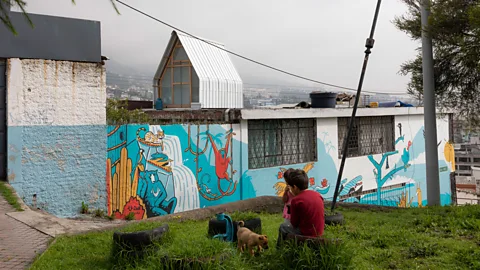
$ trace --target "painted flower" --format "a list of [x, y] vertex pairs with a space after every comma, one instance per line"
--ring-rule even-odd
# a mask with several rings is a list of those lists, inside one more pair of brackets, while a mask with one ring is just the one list
[[283, 172], [278, 172], [278, 176], [277, 177], [278, 179], [282, 179], [283, 177]]
[[310, 186], [311, 186], [315, 185], [315, 180], [312, 176], [310, 179], [309, 177]]
[[321, 182], [321, 186], [324, 187], [325, 187], [329, 184], [328, 183], [327, 179], [324, 178]]

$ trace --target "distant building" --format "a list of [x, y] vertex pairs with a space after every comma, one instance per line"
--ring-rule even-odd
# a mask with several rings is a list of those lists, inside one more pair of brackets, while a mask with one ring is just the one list
[[460, 177], [468, 177], [472, 176], [472, 166], [480, 166], [480, 145], [470, 144], [457, 144], [455, 151], [455, 158], [457, 182], [463, 178]]
[[169, 42], [157, 70], [154, 79], [154, 101], [159, 97], [163, 100], [164, 107], [169, 108], [190, 108], [194, 107], [207, 108], [243, 108], [243, 83], [228, 54], [223, 49], [224, 45], [216, 42], [210, 41], [205, 42], [195, 38], [178, 33], [173, 31]]

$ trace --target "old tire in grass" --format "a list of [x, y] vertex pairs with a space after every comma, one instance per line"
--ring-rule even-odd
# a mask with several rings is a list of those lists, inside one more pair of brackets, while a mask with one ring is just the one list
[[334, 213], [332, 214], [325, 214], [325, 224], [328, 225], [343, 225], [345, 221], [344, 220], [344, 216], [340, 213]]
[[145, 248], [149, 246], [153, 243], [160, 240], [169, 230], [168, 223], [161, 226], [151, 230], [146, 230], [137, 232], [127, 233], [118, 232], [114, 232], [113, 237], [114, 249], [114, 253], [122, 252], [126, 251], [125, 255], [126, 254], [137, 256], [141, 256]]
[[[212, 219], [209, 221], [208, 230], [208, 234], [211, 238], [212, 237], [217, 234], [222, 234], [226, 233], [226, 221], [220, 221], [216, 219]], [[253, 219], [245, 220], [244, 223], [245, 223], [245, 227], [251, 230], [252, 231], [260, 234], [262, 232], [261, 219], [259, 218], [255, 218]], [[233, 237], [233, 241], [236, 242], [237, 240], [237, 226], [238, 222], [237, 221], [233, 221], [234, 233]]]

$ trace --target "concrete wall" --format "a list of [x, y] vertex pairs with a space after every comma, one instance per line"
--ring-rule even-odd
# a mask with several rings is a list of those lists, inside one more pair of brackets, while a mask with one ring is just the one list
[[[249, 170], [248, 165], [248, 121], [243, 119], [240, 124], [210, 125], [185, 124], [179, 125], [129, 125], [108, 127], [108, 151], [106, 184], [107, 190], [108, 212], [120, 218], [125, 216], [130, 212], [134, 212], [137, 219], [145, 218], [215, 205], [265, 195], [273, 195], [282, 196], [285, 185], [283, 174], [283, 168], [302, 168], [308, 172], [310, 189], [317, 191], [328, 200], [332, 198], [339, 167], [338, 146], [337, 118], [317, 118], [317, 151], [318, 161], [315, 162]], [[425, 142], [423, 127], [423, 115], [395, 116], [395, 135], [396, 143], [394, 152], [351, 158], [347, 159], [341, 193], [342, 201], [403, 207], [421, 207], [427, 205], [426, 189]], [[449, 127], [447, 118], [440, 118], [438, 122], [438, 138], [439, 166], [441, 186], [441, 201], [443, 205], [451, 204], [451, 191], [449, 174], [455, 168], [453, 147], [449, 142]], [[402, 124], [401, 133], [398, 124]]]
[[7, 74], [8, 169], [8, 180], [27, 204], [46, 210], [60, 217], [74, 216], [79, 212], [82, 202], [89, 204], [91, 208], [106, 208], [105, 166], [106, 146], [106, 79], [104, 67], [95, 63], [84, 63], [61, 61], [8, 59]]

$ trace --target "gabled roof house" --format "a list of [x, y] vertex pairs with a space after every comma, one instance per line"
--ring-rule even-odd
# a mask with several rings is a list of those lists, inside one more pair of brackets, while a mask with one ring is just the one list
[[165, 108], [220, 108], [224, 109], [231, 108], [243, 108], [243, 83], [241, 78], [227, 52], [223, 50], [224, 45], [213, 41], [202, 41], [202, 40], [173, 31], [169, 42], [157, 70], [154, 79], [154, 100], [160, 97]]

